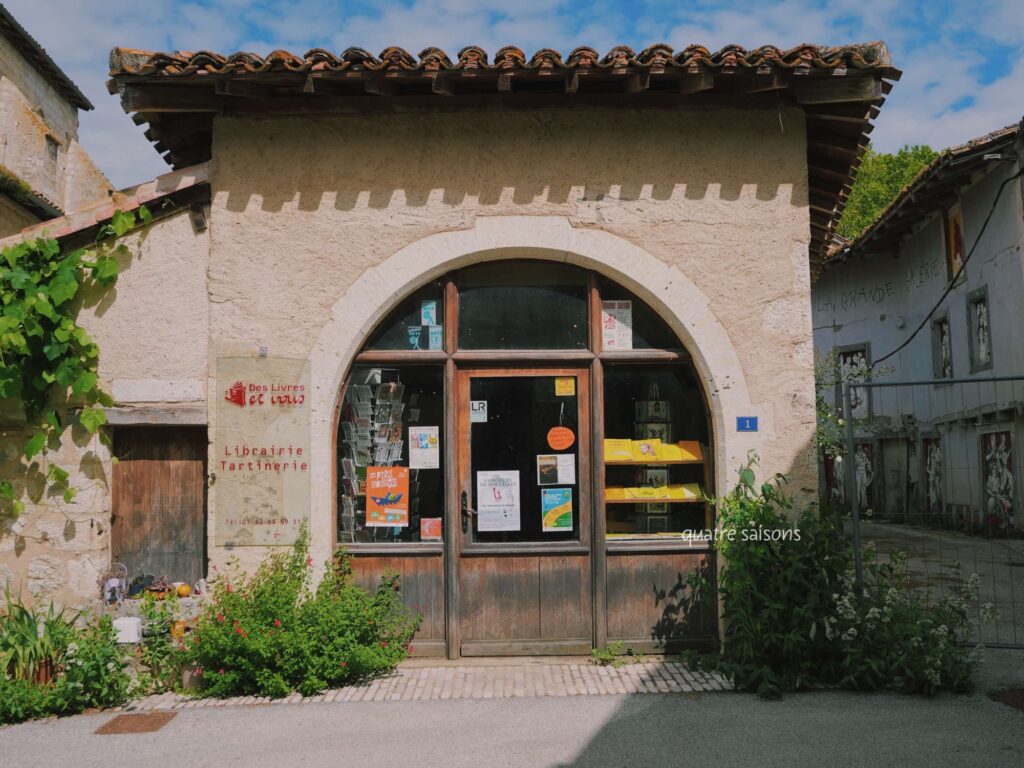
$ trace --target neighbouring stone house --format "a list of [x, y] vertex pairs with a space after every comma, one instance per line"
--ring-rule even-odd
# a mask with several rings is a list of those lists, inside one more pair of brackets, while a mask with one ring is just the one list
[[[176, 170], [123, 194], [121, 208], [146, 204], [156, 216], [124, 263], [114, 297], [81, 315], [101, 346], [101, 376], [118, 404], [108, 412], [117, 464], [99, 443], [66, 441], [63, 459], [84, 489], [71, 506], [30, 505], [15, 537], [0, 538], [0, 560], [14, 582], [42, 597], [78, 604], [98, 599], [97, 579], [112, 559], [140, 572], [193, 581], [234, 558], [250, 569], [308, 525], [312, 558], [322, 564], [339, 544], [352, 554], [356, 578], [371, 583], [387, 568], [402, 574], [406, 602], [425, 616], [415, 647], [423, 654], [581, 653], [613, 639], [654, 651], [708, 643], [717, 631], [711, 508], [700, 495], [726, 492], [751, 451], [759, 453], [763, 475], [786, 472], [802, 494], [817, 489], [810, 291], [872, 121], [898, 73], [883, 43], [838, 48], [671, 48], [553, 51], [463, 49], [455, 60], [433, 47], [416, 58], [394, 47], [375, 57], [363, 51], [254, 54], [112, 52], [110, 88]], [[50, 228], [66, 248], [86, 241], [115, 208], [110, 203], [73, 213]], [[707, 578], [703, 592], [687, 586], [690, 575]]]
[[[1024, 432], [1024, 381], [987, 381], [1024, 375], [1024, 349], [1019, 338], [1024, 307], [1024, 193], [1020, 178], [1024, 148], [1021, 124], [1004, 128], [942, 152], [855, 241], [836, 251], [813, 286], [815, 349], [820, 356], [836, 349], [840, 368], [854, 373], [879, 361], [874, 380], [890, 384], [926, 382], [924, 386], [892, 388], [859, 395], [854, 413], [864, 419], [856, 437], [859, 463], [871, 470], [860, 473], [858, 482], [868, 483], [861, 497], [877, 513], [892, 518], [924, 514], [932, 525], [973, 527], [991, 533], [1024, 531], [1024, 518], [1019, 511], [1022, 468], [1016, 451]], [[823, 480], [827, 495], [842, 495], [843, 479], [827, 460]], [[903, 345], [920, 325], [920, 333]]]
[[0, 4], [0, 237], [11, 235], [28, 226], [51, 219], [107, 196], [112, 187], [78, 142], [78, 110], [92, 110], [93, 106], [74, 83], [16, 20], [4, 6]]

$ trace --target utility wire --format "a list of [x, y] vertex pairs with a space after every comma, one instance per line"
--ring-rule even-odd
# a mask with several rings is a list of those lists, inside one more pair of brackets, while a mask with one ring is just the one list
[[1024, 167], [1021, 170], [1003, 181], [999, 188], [988, 213], [979, 231], [973, 244], [960, 267], [949, 283], [936, 303], [906, 340], [893, 350], [875, 361], [871, 365], [872, 369], [898, 353], [908, 345], [924, 327], [953, 289], [965, 269], [977, 247], [994, 213], [1000, 198], [1007, 185], [1024, 175]]

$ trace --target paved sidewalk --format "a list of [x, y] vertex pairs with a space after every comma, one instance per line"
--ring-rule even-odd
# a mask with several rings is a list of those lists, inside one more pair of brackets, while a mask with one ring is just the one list
[[237, 697], [226, 699], [196, 699], [172, 693], [149, 697], [125, 706], [126, 711], [144, 711], [240, 705], [291, 703], [525, 698], [654, 693], [687, 693], [732, 690], [731, 684], [719, 674], [692, 672], [675, 661], [652, 661], [628, 664], [618, 667], [599, 666], [585, 661], [561, 661], [496, 663], [492, 658], [485, 664], [436, 660], [417, 660], [401, 665], [394, 674], [364, 684], [348, 686], [311, 697], [294, 694], [286, 698], [273, 700], [265, 697]]

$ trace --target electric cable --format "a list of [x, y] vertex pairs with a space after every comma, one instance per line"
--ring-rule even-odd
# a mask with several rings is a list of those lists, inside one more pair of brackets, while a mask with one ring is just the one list
[[874, 368], [886, 360], [895, 355], [907, 346], [925, 326], [950, 293], [963, 273], [978, 245], [994, 213], [1003, 192], [1007, 185], [1024, 175], [1024, 167], [1018, 172], [1004, 180], [999, 188], [988, 213], [970, 249], [956, 273], [950, 281], [936, 303], [906, 340], [893, 350], [871, 363], [871, 368]]

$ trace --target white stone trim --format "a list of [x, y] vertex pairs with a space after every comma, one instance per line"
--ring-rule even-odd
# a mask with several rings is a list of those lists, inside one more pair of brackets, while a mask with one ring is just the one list
[[[340, 388], [355, 355], [378, 322], [415, 288], [454, 269], [473, 263], [512, 258], [534, 258], [568, 262], [599, 272], [624, 285], [660, 313], [689, 351], [707, 393], [714, 433], [715, 479], [719, 493], [729, 487], [748, 451], [772, 438], [772, 414], [751, 404], [742, 366], [726, 330], [703, 293], [686, 275], [620, 236], [596, 229], [575, 229], [566, 217], [495, 216], [477, 218], [473, 228], [430, 235], [406, 246], [379, 265], [366, 271], [332, 307], [331, 315], [311, 351], [311, 553], [317, 562], [324, 562], [331, 554], [334, 506], [332, 497], [333, 421]], [[760, 433], [736, 433], [735, 416], [760, 416]]]

